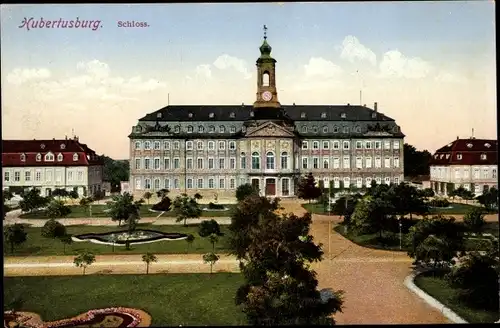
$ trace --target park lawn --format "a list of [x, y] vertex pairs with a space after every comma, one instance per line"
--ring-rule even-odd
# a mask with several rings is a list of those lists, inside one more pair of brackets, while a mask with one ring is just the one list
[[479, 207], [477, 206], [459, 203], [450, 203], [451, 208], [430, 208], [430, 214], [445, 214], [449, 215], [458, 214], [462, 215], [465, 214], [471, 210]]
[[[89, 208], [78, 205], [69, 205], [71, 213], [64, 218], [86, 218], [90, 216]], [[230, 217], [235, 206], [234, 204], [223, 204], [229, 210], [225, 211], [203, 211], [201, 217]], [[109, 213], [105, 211], [109, 206], [102, 204], [92, 205], [92, 218], [103, 218], [110, 217]], [[145, 205], [147, 204], [141, 206], [140, 211], [140, 217], [156, 217], [160, 216], [161, 212], [154, 212], [150, 210], [153, 205]], [[27, 213], [20, 215], [20, 218], [29, 219], [50, 219], [46, 216], [45, 211], [37, 211], [39, 212]], [[161, 217], [174, 217], [177, 215], [172, 211], [162, 213]], [[209, 205], [200, 204], [201, 209]]]
[[427, 272], [417, 276], [415, 279], [415, 284], [424, 291], [452, 310], [469, 323], [492, 323], [498, 320], [498, 311], [490, 311], [471, 308], [455, 299], [454, 298], [457, 291], [448, 285], [448, 284], [441, 275], [432, 276], [432, 273]]
[[[56, 255], [72, 255], [84, 250], [92, 252], [95, 254], [145, 254], [147, 251], [155, 254], [177, 254], [188, 253], [203, 254], [212, 251], [212, 245], [207, 238], [203, 238], [198, 235], [198, 225], [189, 225], [185, 227], [182, 225], [162, 225], [138, 224], [137, 229], [147, 229], [165, 232], [176, 232], [181, 233], [192, 234], [196, 237], [191, 246], [184, 240], [171, 241], [167, 240], [144, 244], [130, 245], [131, 250], [126, 250], [124, 246], [114, 246], [114, 253], [111, 245], [96, 244], [89, 241], [79, 242], [74, 242], [70, 245], [66, 245], [64, 250], [62, 242], [56, 239], [46, 238], [41, 236], [41, 228], [27, 226], [24, 230], [28, 233], [26, 242], [15, 248], [13, 255], [10, 251], [10, 246], [4, 241], [4, 256], [33, 256]], [[81, 226], [67, 226], [67, 233], [74, 235], [92, 233], [102, 233], [114, 231], [126, 231], [127, 227], [99, 226], [91, 226], [83, 225]], [[227, 227], [221, 225], [220, 228], [223, 234], [215, 246], [216, 252], [223, 253], [228, 252], [227, 241], [227, 237], [229, 233]]]
[[227, 273], [215, 273], [213, 274], [161, 274], [139, 275], [97, 275], [75, 276], [13, 277], [4, 277], [4, 310], [11, 310], [5, 307], [16, 298], [21, 297], [24, 302], [20, 310], [39, 313], [44, 321], [52, 321], [72, 317], [92, 309], [120, 306], [141, 309], [150, 314], [152, 318], [151, 326], [162, 326], [245, 325], [246, 321], [243, 313], [233, 302], [238, 287], [244, 283], [241, 274]]
[[309, 203], [305, 204], [302, 204], [302, 207], [306, 209], [309, 212], [315, 214], [325, 215], [329, 215], [330, 214], [329, 212], [325, 212], [325, 208], [324, 204], [318, 203]]

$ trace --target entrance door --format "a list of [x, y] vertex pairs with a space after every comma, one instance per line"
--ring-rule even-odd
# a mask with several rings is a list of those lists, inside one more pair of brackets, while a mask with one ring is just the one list
[[252, 179], [252, 187], [259, 192], [260, 195], [260, 190], [259, 179]]
[[266, 186], [265, 190], [266, 192], [266, 196], [275, 196], [276, 194], [276, 179], [272, 178], [268, 178], [270, 179], [266, 179]]

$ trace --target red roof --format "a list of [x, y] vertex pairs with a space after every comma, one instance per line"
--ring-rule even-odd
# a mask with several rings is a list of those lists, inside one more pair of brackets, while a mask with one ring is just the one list
[[470, 139], [457, 139], [445, 146], [438, 149], [432, 157], [430, 165], [498, 165], [498, 144], [497, 140], [481, 139], [476, 139], [472, 138]]
[[[2, 140], [2, 167], [41, 166], [80, 166], [103, 165], [103, 161], [99, 159], [96, 153], [86, 145], [81, 143], [76, 139], [69, 139], [59, 140], [55, 139], [49, 140]], [[45, 154], [52, 153], [54, 157], [54, 161], [45, 161]], [[75, 154], [77, 155], [76, 160], [73, 159]]]

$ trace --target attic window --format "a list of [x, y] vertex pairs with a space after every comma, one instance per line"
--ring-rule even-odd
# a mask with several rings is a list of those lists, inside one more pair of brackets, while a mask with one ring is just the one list
[[174, 132], [177, 133], [181, 132], [180, 131], [180, 126], [175, 126], [174, 128]]
[[162, 118], [162, 114], [161, 113], [157, 113], [157, 118]]
[[339, 131], [339, 127], [335, 126], [334, 125], [333, 131], [334, 133], [338, 133]]
[[235, 118], [235, 113], [233, 112], [230, 113], [230, 118]]
[[460, 154], [457, 154], [457, 160], [461, 160], [462, 158], [462, 154], [458, 153]]
[[328, 133], [328, 128], [329, 127], [325, 126], [323, 128], [323, 133]]
[[23, 163], [24, 162], [26, 161], [26, 155], [25, 154], [21, 154], [20, 159]]
[[45, 156], [45, 161], [54, 161], [54, 155], [50, 153], [47, 153]]
[[373, 119], [377, 118], [377, 115], [374, 111], [371, 115], [371, 116]]
[[66, 146], [64, 143], [60, 145], [60, 149], [64, 150], [66, 147]]
[[485, 154], [481, 154], [481, 158], [480, 156], [481, 160], [486, 160], [487, 159], [487, 155]]
[[78, 157], [79, 157], [77, 153], [74, 153], [73, 156], [73, 161], [78, 161]]
[[214, 118], [214, 113], [209, 113], [209, 118]]
[[472, 148], [473, 146], [473, 144], [472, 143], [468, 143], [467, 146], [468, 148]]
[[341, 118], [346, 118], [346, 113], [341, 113]]
[[41, 149], [45, 149], [45, 144], [41, 143], [43, 144], [40, 145]]
[[63, 156], [60, 152], [57, 156], [57, 161], [61, 162], [63, 160]]
[[321, 114], [321, 118], [326, 118], [326, 116], [327, 116], [325, 112], [324, 112], [322, 113]]
[[252, 110], [250, 113], [250, 117], [254, 117], [254, 113]]
[[445, 158], [446, 156], [446, 159], [449, 159], [450, 155], [451, 154], [446, 154]]
[[[440, 159], [442, 159], [444, 155], [442, 153], [440, 156]], [[458, 159], [458, 154], [457, 157]], [[460, 154], [460, 156], [461, 156], [461, 155]]]
[[188, 113], [188, 117], [191, 118], [193, 117], [193, 113]]
[[307, 115], [303, 112], [302, 112], [300, 117], [303, 118], [307, 117], [305, 116]]
[[36, 161], [39, 162], [41, 161], [42, 157], [40, 153], [39, 152], [36, 156]]
[[438, 154], [435, 154], [434, 157], [436, 160], [438, 158]]
[[488, 143], [484, 143], [486, 144], [484, 145], [486, 148], [490, 148], [492, 146]]

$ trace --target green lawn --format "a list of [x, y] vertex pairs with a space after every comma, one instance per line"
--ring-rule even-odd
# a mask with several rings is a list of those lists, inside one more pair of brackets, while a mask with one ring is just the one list
[[306, 203], [308, 204], [303, 204], [302, 207], [304, 207], [307, 211], [312, 213], [315, 214], [325, 215], [330, 214], [329, 212], [325, 212], [325, 207], [323, 204], [315, 203]]
[[[379, 237], [379, 233], [371, 234], [357, 235], [353, 233], [345, 233], [345, 229], [344, 225], [337, 225], [332, 229], [351, 241], [361, 246], [369, 248], [390, 250], [397, 251], [402, 251], [406, 252], [411, 246], [405, 246], [406, 234], [402, 233], [402, 249], [399, 248], [399, 233], [395, 234], [384, 232], [382, 241]], [[485, 239], [481, 240], [477, 239], [466, 239], [465, 246], [467, 250], [486, 250], [490, 242]], [[487, 222], [483, 229], [484, 232], [489, 232], [497, 236], [498, 236], [498, 230], [493, 230], [498, 228], [498, 223], [492, 222]]]
[[[124, 246], [114, 246], [114, 253], [119, 254], [142, 254], [149, 252], [156, 254], [163, 254], [196, 253], [203, 254], [212, 251], [212, 245], [207, 238], [201, 238], [198, 234], [198, 225], [188, 225], [188, 228], [181, 225], [163, 225], [139, 224], [137, 229], [150, 229], [165, 232], [192, 233], [196, 238], [188, 250], [188, 244], [185, 240], [171, 241], [168, 240], [145, 244], [131, 245], [131, 250], [126, 250]], [[28, 227], [24, 229], [28, 234], [26, 242], [14, 250], [14, 254], [10, 254], [10, 246], [4, 241], [4, 256], [31, 256], [54, 255], [71, 255], [76, 253], [81, 250], [91, 251], [95, 254], [108, 254], [113, 253], [113, 247], [109, 245], [96, 244], [88, 241], [80, 242], [74, 242], [70, 245], [67, 245], [64, 253], [63, 248], [63, 243], [55, 239], [46, 238], [41, 236], [41, 228]], [[115, 231], [125, 231], [127, 227], [91, 226], [67, 226], [67, 232], [74, 235], [90, 233], [101, 233]], [[227, 239], [228, 231], [226, 226], [221, 226], [221, 232], [225, 234], [220, 237], [219, 241], [215, 246], [216, 251], [224, 254], [227, 250]]]
[[416, 285], [430, 295], [448, 307], [469, 323], [492, 323], [498, 320], [498, 311], [490, 311], [473, 309], [461, 303], [454, 299], [456, 292], [456, 290], [450, 287], [444, 279], [437, 274], [434, 278], [431, 273], [424, 273], [416, 277], [415, 282]]
[[52, 321], [75, 316], [92, 309], [120, 306], [141, 309], [149, 313], [152, 318], [151, 326], [230, 325], [242, 325], [246, 323], [246, 318], [239, 308], [234, 304], [234, 299], [237, 288], [244, 282], [240, 274], [222, 273], [214, 274], [174, 274], [128, 275], [49, 276], [41, 277], [4, 277], [4, 304], [8, 304], [17, 297], [21, 296], [24, 301], [21, 310], [39, 313], [44, 321]]
[[[69, 205], [71, 212], [66, 218], [82, 218], [90, 216], [89, 208], [78, 205]], [[232, 209], [236, 206], [233, 204], [224, 204], [225, 207], [230, 209], [226, 211], [203, 211], [201, 217], [231, 217]], [[109, 212], [108, 214], [105, 210], [109, 207], [103, 203], [99, 205], [92, 205], [92, 217], [97, 218], [109, 217]], [[28, 213], [20, 215], [20, 218], [31, 219], [50, 219], [46, 216], [45, 211], [38, 211], [40, 212]], [[157, 217], [161, 212], [154, 212], [150, 211], [151, 205], [142, 205], [140, 209], [140, 213], [141, 217]], [[174, 217], [177, 215], [172, 211], [163, 213], [161, 217]], [[209, 206], [207, 205], [201, 204], [200, 207], [203, 208]]]

